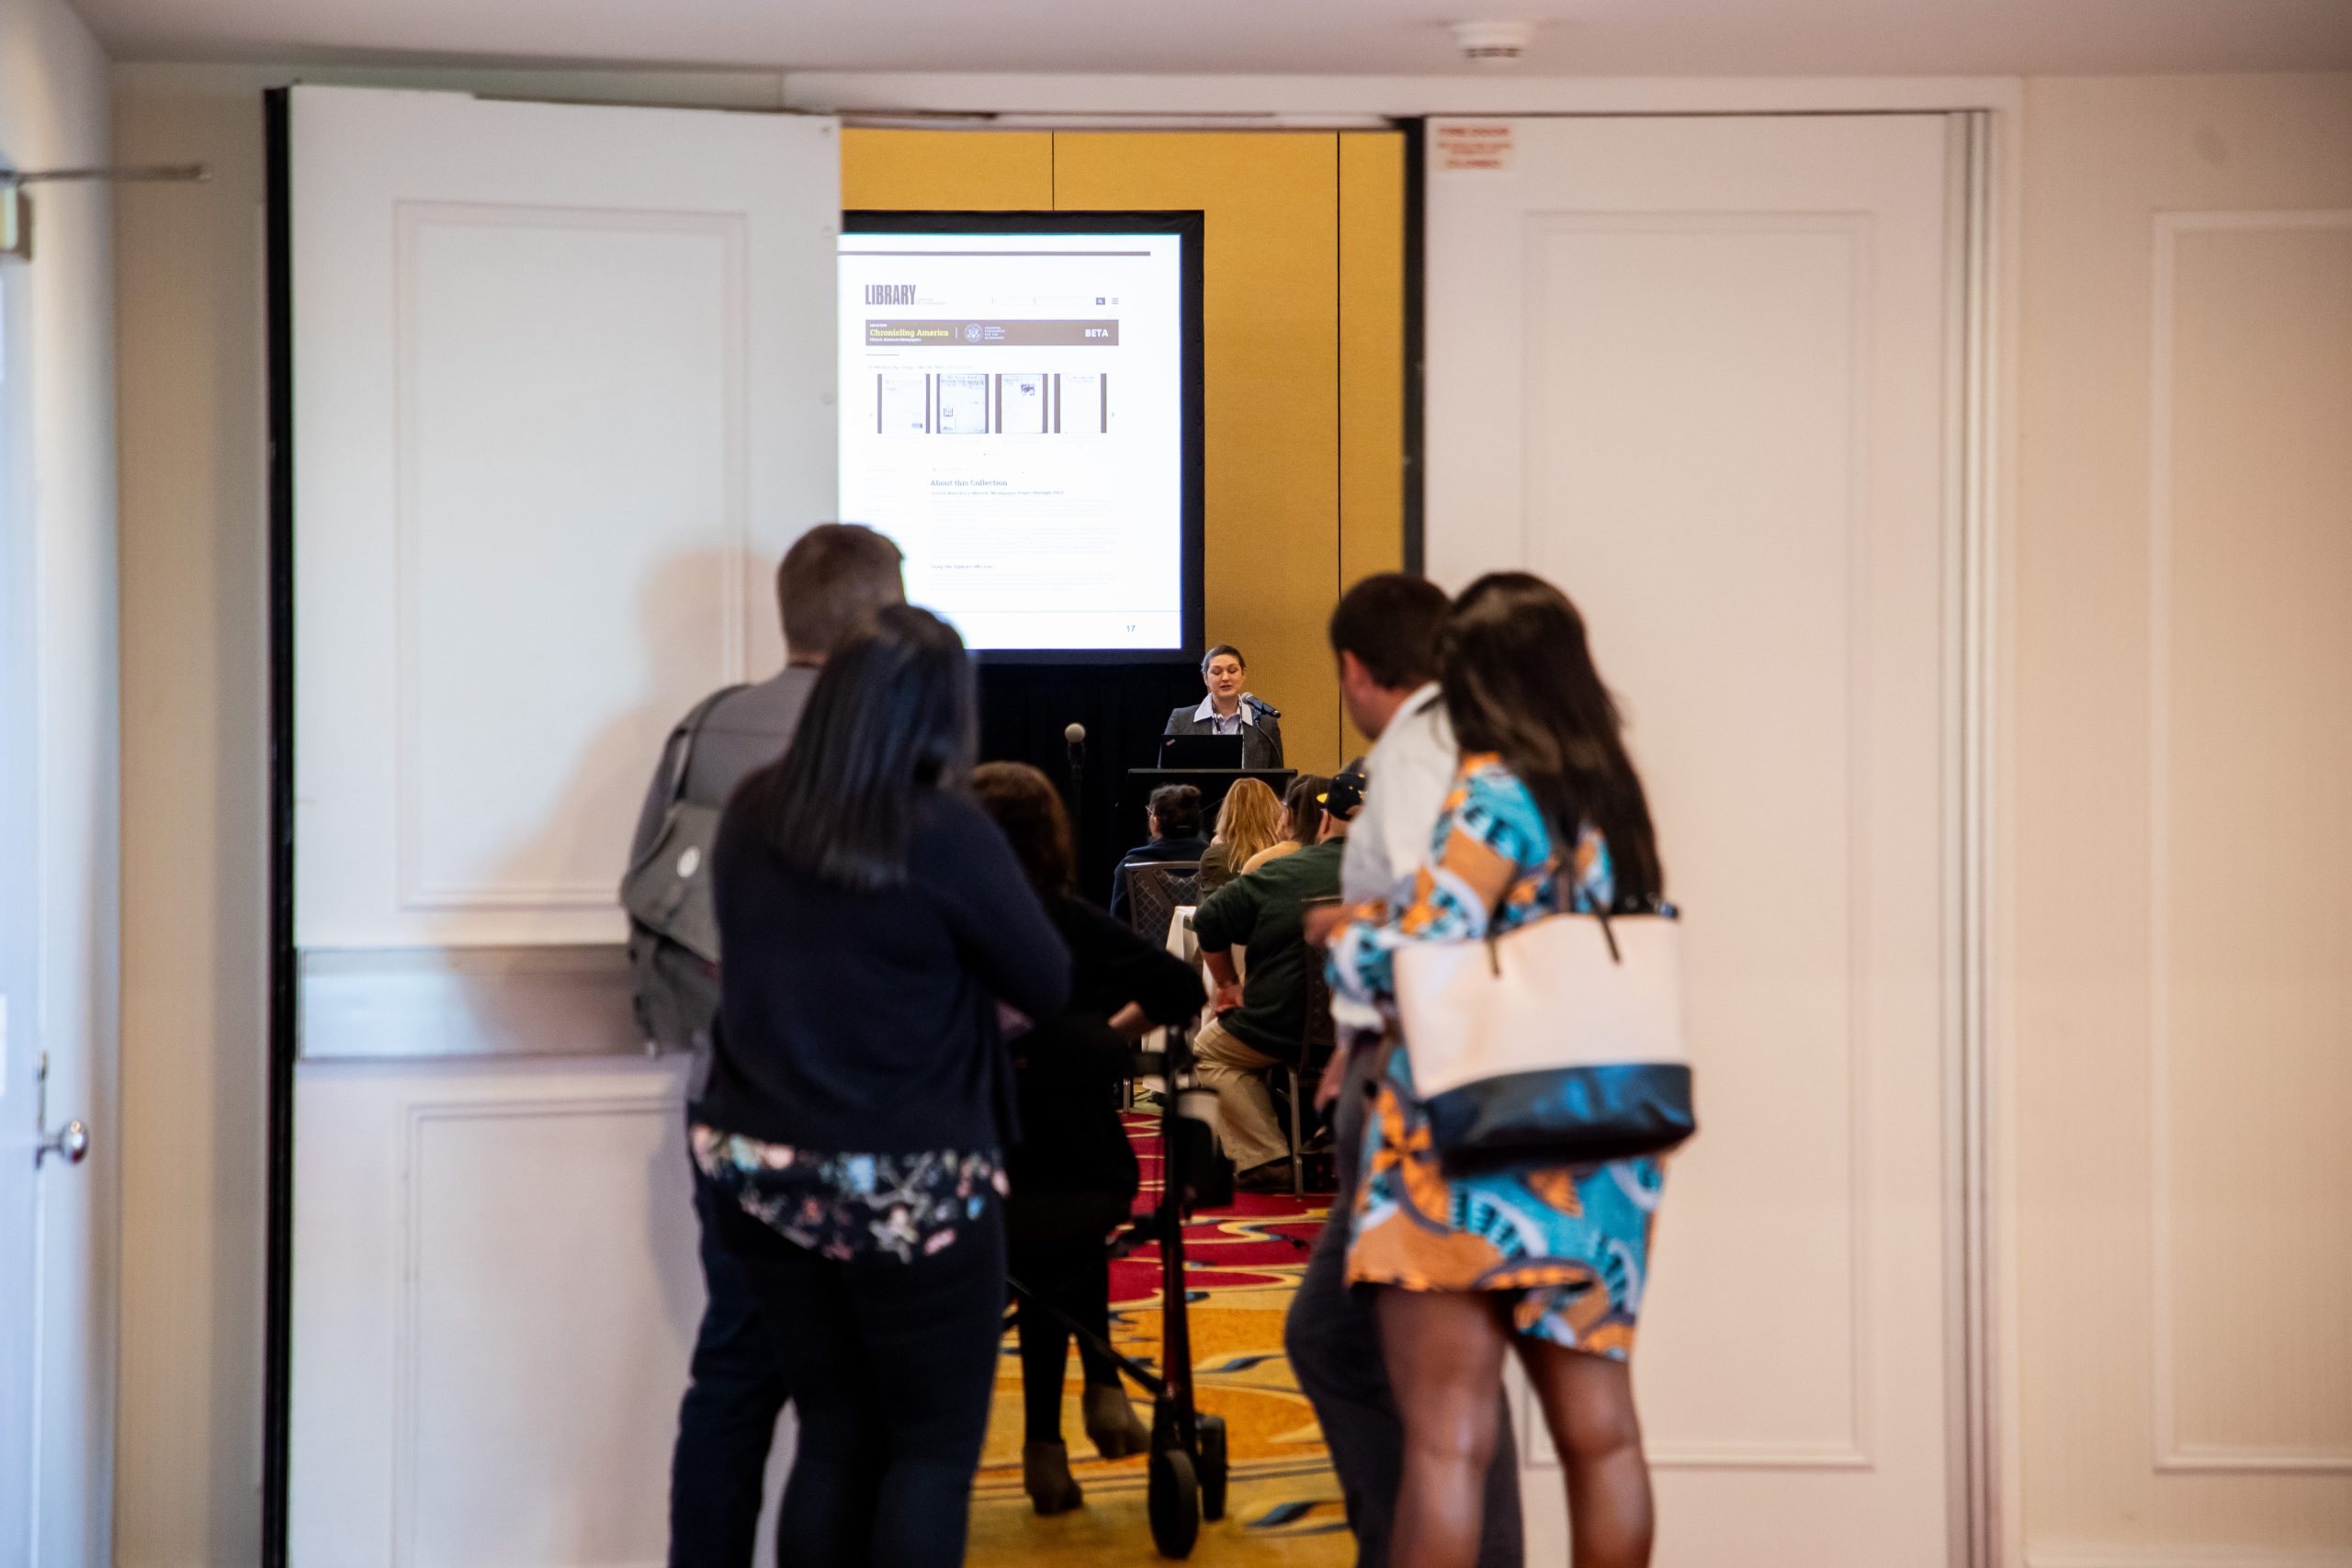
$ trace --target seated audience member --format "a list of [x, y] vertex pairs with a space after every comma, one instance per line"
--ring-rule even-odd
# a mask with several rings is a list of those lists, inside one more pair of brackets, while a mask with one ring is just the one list
[[[1348, 823], [1362, 801], [1361, 777], [1342, 773], [1323, 792], [1316, 842], [1236, 880], [1204, 901], [1194, 915], [1193, 931], [1216, 987], [1216, 1018], [1202, 1029], [1194, 1043], [1199, 1079], [1217, 1094], [1219, 1134], [1243, 1190], [1270, 1191], [1287, 1186], [1289, 1146], [1261, 1074], [1298, 1056], [1306, 1028], [1312, 974], [1323, 958], [1305, 942], [1304, 920], [1308, 901], [1338, 897]], [[1237, 980], [1231, 949], [1245, 944], [1249, 952], [1248, 979]]]
[[896, 604], [824, 663], [784, 759], [747, 778], [722, 815], [711, 858], [715, 910], [725, 953], [713, 1070], [689, 1139], [698, 1167], [718, 1190], [719, 1237], [742, 1268], [800, 1417], [780, 1529], [796, 1562], [947, 1568], [964, 1562], [970, 1494], [996, 1377], [1005, 1293], [1004, 1151], [1012, 1140], [1011, 1069], [998, 1022], [1000, 1002], [1031, 1018], [1059, 1018], [1070, 1002], [1070, 955], [1000, 829], [960, 787], [971, 765], [976, 710], [971, 663], [955, 629], [925, 611]]
[[1284, 795], [1275, 842], [1243, 863], [1241, 870], [1246, 874], [1309, 845], [1317, 840], [1322, 816], [1320, 799], [1331, 785], [1330, 777], [1303, 773], [1293, 780]]
[[1243, 689], [1247, 669], [1238, 649], [1222, 643], [1209, 649], [1201, 665], [1206, 695], [1197, 706], [1179, 706], [1172, 710], [1163, 735], [1237, 735], [1242, 738], [1242, 767], [1276, 770], [1283, 765], [1283, 745], [1277, 711]]
[[[1106, 1344], [1110, 1331], [1107, 1237], [1130, 1212], [1138, 1188], [1137, 1162], [1111, 1099], [1112, 1087], [1134, 1068], [1133, 1041], [1148, 1029], [1182, 1022], [1201, 1009], [1204, 987], [1193, 968], [1073, 894], [1072, 835], [1059, 796], [1046, 774], [1024, 763], [984, 763], [972, 775], [973, 793], [1004, 834], [1072, 956], [1071, 1002], [1060, 1017], [1038, 1022], [1012, 1041], [1022, 1136], [1007, 1165], [1012, 1190], [1006, 1209], [1011, 1274], [1030, 1293], [1017, 1317], [1024, 1408], [1023, 1483], [1037, 1514], [1057, 1514], [1081, 1506], [1083, 1494], [1071, 1474], [1060, 1425], [1070, 1334], [1063, 1320], [1031, 1303], [1043, 1301]], [[1115, 1363], [1096, 1344], [1081, 1339], [1082, 1418], [1088, 1437], [1105, 1459], [1144, 1452], [1149, 1438], [1130, 1404]]]
[[1199, 862], [1209, 846], [1202, 835], [1204, 809], [1200, 790], [1187, 784], [1159, 786], [1149, 796], [1147, 814], [1149, 840], [1128, 851], [1115, 869], [1109, 908], [1114, 918], [1125, 921], [1129, 919], [1126, 868], [1135, 863]]
[[1200, 890], [1204, 897], [1238, 875], [1255, 855], [1283, 840], [1281, 802], [1268, 784], [1255, 778], [1242, 778], [1231, 785], [1218, 812], [1216, 832], [1201, 861]]

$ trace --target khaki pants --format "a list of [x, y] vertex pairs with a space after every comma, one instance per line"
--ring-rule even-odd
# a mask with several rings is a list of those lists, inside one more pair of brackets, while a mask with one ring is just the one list
[[1201, 1029], [1194, 1043], [1197, 1077], [1217, 1094], [1218, 1133], [1227, 1155], [1240, 1172], [1277, 1160], [1286, 1160], [1291, 1153], [1287, 1137], [1277, 1117], [1263, 1074], [1281, 1066], [1280, 1062], [1235, 1037], [1214, 1020]]

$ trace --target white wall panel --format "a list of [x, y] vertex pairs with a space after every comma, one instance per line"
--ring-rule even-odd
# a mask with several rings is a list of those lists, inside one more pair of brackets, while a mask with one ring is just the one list
[[785, 547], [833, 509], [833, 328], [831, 232], [839, 221], [839, 141], [830, 119], [496, 102], [454, 95], [299, 87], [292, 105], [298, 943], [307, 949], [616, 942], [624, 931], [615, 896], [639, 799], [667, 728], [714, 684], [768, 673], [782, 661], [771, 577]]
[[2151, 530], [2153, 1259], [2156, 1449], [2162, 1469], [2352, 1472], [2352, 211], [2164, 214], [2156, 221]]
[[748, 238], [742, 217], [402, 203], [396, 215], [399, 434], [397, 479], [400, 911], [611, 908], [616, 827], [631, 822], [649, 767], [647, 739], [710, 687], [742, 679], [746, 661]]
[[[1792, 1463], [1867, 1464], [1863, 1060], [1868, 894], [1854, 614], [1865, 570], [1855, 458], [1868, 405], [1861, 356], [1868, 223], [1849, 217], [1559, 217], [1533, 220], [1528, 238], [1528, 566], [1563, 584], [1586, 606], [1601, 668], [1622, 694], [1663, 836], [1672, 889], [1690, 912], [1690, 1031], [1702, 1046], [1705, 1136], [1675, 1163], [1673, 1202], [1645, 1329], [1676, 1366], [1646, 1384], [1645, 1422], [1657, 1454]], [[1698, 757], [1740, 758], [1736, 788], [1674, 763]], [[1728, 1300], [1701, 1280], [1771, 1281]]]
[[684, 1364], [703, 1303], [686, 1197], [678, 1105], [662, 1096], [411, 1104], [403, 1131], [402, 1294], [394, 1341], [399, 1363], [394, 1437], [400, 1516], [395, 1561], [434, 1564], [650, 1562], [665, 1556], [668, 1461]]
[[504, 1063], [305, 1066], [298, 1082], [296, 1372], [293, 1399], [291, 1560], [305, 1564], [436, 1568], [500, 1563], [658, 1563], [664, 1555], [669, 1448], [702, 1296], [683, 1130], [683, 1066], [622, 1060], [615, 1064]]
[[2346, 1568], [2352, 1556], [2352, 1165], [2343, 1132], [2352, 1102], [2352, 931], [2343, 894], [2352, 865], [2352, 644], [2345, 630], [2352, 577], [2352, 78], [2285, 77], [2033, 83], [2026, 148], [2013, 705], [2014, 1112], [2017, 1488], [2023, 1562], [2036, 1568]]

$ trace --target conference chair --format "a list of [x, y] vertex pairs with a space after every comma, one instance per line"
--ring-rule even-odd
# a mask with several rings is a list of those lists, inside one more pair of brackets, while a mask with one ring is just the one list
[[1156, 946], [1165, 946], [1176, 908], [1199, 904], [1199, 862], [1136, 862], [1122, 867], [1126, 879], [1127, 906], [1132, 929]]
[[[1305, 1098], [1310, 1092], [1306, 1086], [1318, 1082], [1324, 1066], [1337, 1047], [1336, 1027], [1331, 1012], [1331, 991], [1321, 964], [1310, 967], [1306, 1018], [1296, 1055], [1281, 1065], [1288, 1078], [1290, 1157], [1295, 1196], [1304, 1197], [1305, 1142]], [[1307, 908], [1339, 903], [1337, 898], [1307, 899]]]

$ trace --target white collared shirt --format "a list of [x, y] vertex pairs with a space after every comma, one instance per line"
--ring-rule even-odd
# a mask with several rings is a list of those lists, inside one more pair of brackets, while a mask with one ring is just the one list
[[[1341, 898], [1348, 905], [1399, 897], [1398, 883], [1417, 873], [1430, 856], [1432, 831], [1458, 771], [1458, 750], [1436, 682], [1417, 688], [1402, 704], [1365, 759], [1367, 784], [1363, 803], [1351, 827], [1341, 867]], [[1335, 995], [1332, 1001], [1333, 1019], [1346, 1031], [1376, 1031], [1382, 1026], [1377, 1011]]]
[[1255, 724], [1255, 715], [1245, 700], [1234, 715], [1223, 715], [1216, 710], [1214, 695], [1205, 696], [1194, 712], [1195, 720], [1212, 721], [1215, 733], [1221, 735], [1239, 735], [1243, 724]]
[[1342, 866], [1341, 897], [1348, 905], [1392, 897], [1399, 881], [1418, 871], [1430, 856], [1431, 831], [1457, 772], [1458, 751], [1437, 683], [1432, 681], [1408, 694], [1365, 759], [1368, 784], [1363, 803], [1351, 826]]

